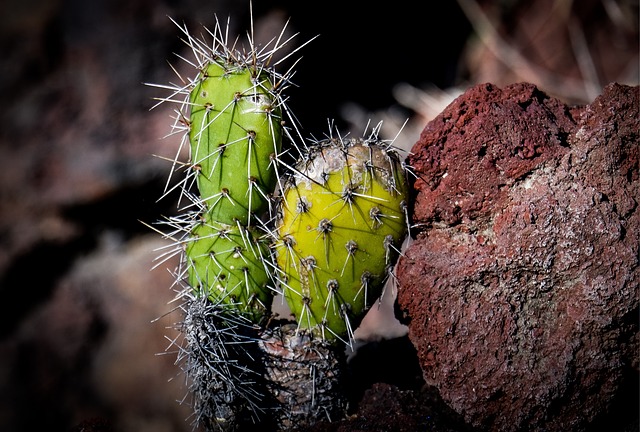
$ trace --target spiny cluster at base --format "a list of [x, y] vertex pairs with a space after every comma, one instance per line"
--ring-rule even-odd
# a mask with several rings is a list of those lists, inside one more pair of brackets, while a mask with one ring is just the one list
[[229, 305], [215, 304], [206, 298], [190, 298], [185, 305], [185, 315], [181, 330], [185, 336], [185, 342], [180, 352], [178, 360], [186, 375], [193, 400], [194, 424], [201, 425], [210, 431], [250, 431], [258, 425], [264, 425], [269, 416], [268, 409], [274, 406], [270, 399], [264, 379], [264, 369], [259, 346], [259, 328], [240, 316]]
[[347, 408], [344, 385], [345, 354], [342, 348], [315, 337], [311, 333], [298, 331], [296, 324], [286, 324], [266, 331], [262, 334], [260, 345], [264, 355], [265, 366], [271, 393], [278, 403], [277, 421], [280, 431], [287, 431], [312, 425], [320, 421], [334, 421], [344, 418]]
[[277, 325], [269, 329], [262, 329], [239, 316], [228, 305], [216, 304], [205, 298], [190, 298], [185, 305], [185, 316], [182, 326], [185, 342], [178, 360], [186, 375], [193, 400], [194, 422], [210, 431], [239, 432], [257, 430], [289, 431], [312, 425], [321, 420], [335, 421], [345, 416], [347, 405], [344, 388], [345, 353], [343, 349], [314, 337], [310, 333], [298, 332], [295, 324]]

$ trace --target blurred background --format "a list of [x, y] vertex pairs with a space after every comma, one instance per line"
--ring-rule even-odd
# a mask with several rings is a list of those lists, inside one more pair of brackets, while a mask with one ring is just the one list
[[[180, 138], [168, 136], [174, 107], [167, 104], [149, 110], [166, 93], [142, 83], [178, 82], [170, 64], [182, 73], [193, 75], [175, 55], [190, 55], [170, 17], [199, 34], [203, 25], [213, 29], [216, 13], [223, 22], [230, 16], [231, 33], [244, 36], [250, 24], [249, 1], [225, 0], [3, 0], [0, 9], [0, 217], [0, 431], [68, 431], [104, 421], [121, 431], [191, 431], [189, 407], [178, 402], [186, 397], [184, 380], [175, 364], [174, 325], [180, 318], [173, 310], [170, 272], [177, 262], [171, 260], [152, 270], [164, 240], [144, 225], [177, 212], [174, 196], [159, 201], [171, 166], [164, 158], [174, 158]], [[590, 103], [609, 82], [639, 85], [638, 0], [462, 0], [443, 2], [396, 0], [392, 2], [253, 0], [256, 39], [264, 42], [277, 35], [289, 18], [288, 34], [299, 33], [291, 48], [320, 35], [288, 61], [301, 57], [287, 103], [300, 122], [305, 137], [321, 138], [328, 130], [329, 119], [345, 133], [362, 134], [368, 121], [383, 121], [382, 138], [396, 138], [396, 144], [409, 150], [426, 124], [467, 87], [487, 81], [501, 86], [525, 80], [570, 104]], [[376, 317], [362, 337], [373, 339], [401, 333], [391, 320]]]

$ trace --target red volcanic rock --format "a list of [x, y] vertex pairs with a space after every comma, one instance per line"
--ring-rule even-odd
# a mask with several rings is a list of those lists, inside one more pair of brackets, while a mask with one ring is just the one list
[[[470, 424], [480, 429], [507, 431], [523, 430], [570, 431], [586, 430], [613, 410], [624, 388], [638, 397], [638, 321], [640, 220], [639, 141], [639, 88], [612, 84], [591, 105], [572, 109], [529, 84], [517, 84], [502, 89], [486, 84], [471, 88], [425, 127], [409, 158], [417, 173], [414, 222], [422, 230], [399, 263], [398, 308], [409, 326], [409, 337], [416, 348], [426, 383], [438, 387], [441, 397]], [[637, 400], [632, 406], [631, 418], [637, 417]]]

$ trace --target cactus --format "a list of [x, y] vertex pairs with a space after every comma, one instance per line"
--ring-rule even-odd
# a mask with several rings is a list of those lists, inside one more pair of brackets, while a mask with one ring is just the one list
[[[212, 33], [213, 43], [192, 37], [185, 26], [179, 26], [195, 56], [196, 77], [180, 85], [156, 86], [173, 92], [158, 102], [179, 103], [172, 132], [184, 134], [178, 153], [188, 145], [189, 162], [174, 160], [172, 173], [186, 169], [186, 175], [172, 188], [170, 175], [164, 195], [179, 189], [186, 211], [163, 222], [173, 231], [163, 234], [174, 241], [164, 259], [180, 253], [181, 261], [176, 276], [185, 319], [179, 324], [186, 344], [179, 346], [178, 360], [189, 378], [196, 424], [211, 430], [251, 430], [257, 423], [284, 431], [307, 426], [324, 419], [335, 420], [345, 416], [347, 400], [344, 394], [345, 349], [335, 341], [353, 341], [353, 332], [389, 277], [407, 227], [406, 203], [407, 187], [404, 168], [392, 144], [377, 139], [377, 130], [367, 139], [330, 139], [307, 146], [296, 146], [300, 134], [282, 94], [294, 72], [277, 73], [273, 67], [274, 55], [292, 39], [281, 41], [285, 28], [270, 49], [256, 47], [250, 34], [248, 52], [229, 47], [225, 33], [218, 23]], [[279, 286], [298, 324], [274, 320], [270, 310], [274, 291]], [[296, 149], [299, 162], [292, 168], [281, 154]], [[295, 148], [283, 151], [283, 138], [289, 138]], [[294, 139], [287, 121], [299, 135]], [[270, 227], [277, 220], [277, 230]]]
[[276, 185], [275, 160], [281, 149], [282, 131], [280, 96], [276, 90], [277, 74], [260, 63], [255, 55], [243, 57], [239, 52], [231, 52], [225, 47], [224, 51], [209, 53], [189, 92], [189, 136], [191, 155], [190, 165], [195, 173], [203, 222], [193, 228], [185, 250], [190, 284], [200, 295], [210, 297], [213, 302], [221, 301], [233, 305], [257, 322], [268, 315], [273, 294], [269, 288], [265, 249], [257, 239], [258, 234], [250, 227], [253, 220], [267, 210], [270, 197]]
[[407, 229], [405, 221], [407, 186], [404, 169], [394, 148], [373, 136], [369, 139], [331, 139], [319, 142], [307, 158], [299, 162], [284, 191], [279, 228], [280, 240], [276, 247], [278, 264], [283, 273], [282, 282], [285, 298], [301, 328], [308, 329], [325, 339], [351, 340], [355, 329], [374, 300], [379, 298]]
[[200, 199], [199, 205], [204, 207], [203, 223], [196, 225], [186, 249], [185, 256], [189, 263], [189, 284], [203, 295], [236, 306], [257, 322], [268, 314], [272, 297], [268, 284], [267, 267], [262, 263], [266, 251], [258, 240], [255, 230], [249, 228], [252, 219], [265, 211], [276, 184], [276, 175], [272, 160], [280, 153], [282, 137], [281, 110], [277, 103], [279, 95], [274, 92], [274, 76], [252, 57], [241, 61], [237, 55], [218, 54], [202, 68], [189, 94], [190, 109], [189, 134], [192, 167], [195, 172]]

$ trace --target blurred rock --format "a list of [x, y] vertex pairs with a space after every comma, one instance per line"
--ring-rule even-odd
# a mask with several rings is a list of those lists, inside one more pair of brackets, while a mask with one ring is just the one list
[[640, 217], [639, 140], [639, 88], [612, 84], [590, 105], [572, 109], [529, 84], [515, 84], [501, 89], [487, 83], [468, 90], [425, 127], [409, 158], [417, 173], [414, 221], [420, 232], [399, 263], [398, 313], [409, 326], [409, 336], [416, 348], [425, 381], [438, 389], [442, 398], [470, 424], [482, 430], [515, 431], [530, 430], [563, 431], [597, 430], [605, 424], [608, 430], [618, 430], [638, 418], [638, 337]]
[[0, 342], [0, 364], [2, 371], [13, 371], [0, 379], [5, 389], [15, 389], [10, 393], [3, 393], [0, 420], [4, 430], [36, 430], [49, 427], [53, 430], [68, 430], [69, 425], [85, 423], [112, 425], [114, 430], [133, 431], [187, 431], [192, 429], [187, 419], [191, 413], [188, 407], [175, 402], [186, 396], [186, 386], [175, 365], [175, 346], [170, 347], [169, 340], [179, 336], [172, 328], [179, 316], [175, 314], [166, 315], [173, 295], [169, 289], [174, 278], [164, 269], [148, 270], [155, 255], [154, 249], [167, 245], [153, 234], [125, 244], [115, 233], [105, 234], [96, 251], [78, 260], [69, 275], [60, 281], [51, 300], [36, 310], [23, 322], [11, 339]]
[[640, 72], [639, 47], [638, 2], [625, 0], [585, 0], [578, 2], [566, 2], [554, 0], [514, 0], [506, 1], [484, 0], [457, 0], [473, 27], [476, 37], [469, 39], [464, 53], [461, 57], [459, 74], [468, 78], [471, 85], [490, 82], [501, 87], [518, 82], [534, 83], [547, 94], [573, 104], [588, 104], [598, 96], [607, 83], [614, 82], [637, 86]]

